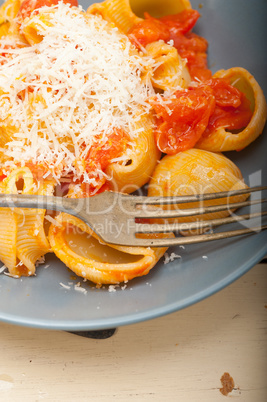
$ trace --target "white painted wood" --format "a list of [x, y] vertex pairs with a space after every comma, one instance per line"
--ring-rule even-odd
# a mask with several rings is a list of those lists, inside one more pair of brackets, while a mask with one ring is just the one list
[[[242, 402], [267, 402], [267, 307], [267, 263], [255, 266], [251, 271], [227, 288], [207, 299], [182, 311], [147, 322], [120, 328], [112, 338], [105, 340], [87, 339], [64, 332], [30, 329], [0, 323], [1, 350], [0, 355], [0, 402], [47, 401], [59, 402], [88, 401], [107, 402], [111, 401], [196, 402], [222, 402], [230, 397]], [[220, 378], [224, 372], [229, 372], [237, 387], [226, 397], [220, 393]]]

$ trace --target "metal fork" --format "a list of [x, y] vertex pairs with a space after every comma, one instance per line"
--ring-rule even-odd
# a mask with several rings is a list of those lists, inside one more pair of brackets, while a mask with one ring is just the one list
[[[104, 192], [93, 197], [76, 199], [53, 196], [42, 196], [15, 194], [17, 195], [0, 194], [0, 207], [19, 208], [34, 208], [61, 211], [72, 215], [84, 221], [105, 243], [128, 246], [142, 246], [157, 247], [189, 244], [221, 239], [261, 231], [267, 229], [267, 224], [262, 224], [257, 227], [252, 227], [215, 233], [209, 233], [185, 237], [181, 236], [174, 237], [173, 232], [187, 231], [196, 229], [207, 230], [219, 225], [258, 218], [267, 215], [267, 211], [262, 211], [230, 216], [225, 218], [183, 223], [168, 223], [164, 224], [152, 223], [142, 223], [142, 219], [164, 219], [194, 216], [234, 209], [242, 207], [266, 203], [267, 199], [248, 200], [243, 202], [227, 203], [221, 205], [203, 206], [196, 208], [182, 209], [178, 208], [166, 210], [166, 206], [170, 206], [193, 202], [200, 202], [222, 198], [228, 198], [234, 196], [267, 190], [267, 186], [260, 186], [240, 190], [216, 193], [201, 194], [173, 197], [151, 197], [128, 195], [112, 192]], [[165, 205], [165, 209], [160, 208]]]

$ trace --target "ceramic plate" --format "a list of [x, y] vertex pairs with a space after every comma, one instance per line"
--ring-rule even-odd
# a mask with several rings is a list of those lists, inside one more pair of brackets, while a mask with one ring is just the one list
[[[267, 231], [255, 235], [203, 244], [170, 249], [169, 253], [173, 251], [182, 257], [165, 265], [162, 260], [157, 265], [147, 276], [130, 281], [123, 291], [120, 287], [114, 292], [109, 292], [107, 287], [98, 289], [86, 284], [82, 284], [87, 290], [87, 294], [79, 293], [73, 289], [67, 290], [60, 286], [60, 282], [67, 284], [72, 280], [70, 271], [51, 254], [46, 257], [45, 270], [41, 265], [37, 270], [37, 277], [15, 280], [5, 275], [0, 275], [0, 320], [11, 323], [41, 328], [79, 330], [91, 330], [115, 327], [150, 319], [182, 309], [207, 297], [228, 285], [253, 267], [267, 252]], [[266, 0], [203, 0], [201, 6], [198, 1], [192, 1], [192, 6], [201, 12], [202, 17], [198, 22], [195, 31], [209, 40], [209, 63], [214, 72], [219, 69], [240, 66], [246, 68], [253, 74], [267, 95], [267, 55], [265, 50], [267, 4]], [[247, 183], [252, 186], [267, 183], [267, 132], [265, 128], [265, 133], [248, 148], [240, 152], [232, 152], [227, 154], [240, 168]], [[86, 9], [90, 3], [84, 1], [83, 5]]]

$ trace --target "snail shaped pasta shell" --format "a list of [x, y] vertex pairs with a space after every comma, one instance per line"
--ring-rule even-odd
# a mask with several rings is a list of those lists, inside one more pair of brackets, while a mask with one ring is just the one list
[[[201, 194], [242, 189], [247, 187], [243, 181], [241, 173], [236, 165], [222, 154], [196, 149], [192, 149], [170, 156], [165, 156], [158, 165], [149, 184], [148, 196], [178, 196], [194, 194]], [[171, 206], [172, 209], [182, 209], [229, 203], [229, 210], [220, 212], [197, 215], [193, 217], [182, 217], [178, 219], [168, 219], [169, 223], [178, 222], [188, 222], [206, 220], [225, 217], [229, 215], [231, 210], [230, 203], [243, 201], [249, 196], [245, 195], [241, 195], [228, 198], [230, 199], [223, 198], [215, 200], [188, 203]], [[185, 231], [181, 234], [196, 234], [195, 230], [191, 232]], [[163, 222], [158, 220], [158, 224]]]
[[163, 0], [130, 0], [130, 4], [133, 11], [136, 15], [141, 16], [146, 12], [155, 17], [160, 17], [166, 15], [177, 14], [181, 12], [186, 9], [192, 9], [191, 4], [189, 0], [161, 1]]
[[49, 231], [49, 240], [53, 251], [60, 260], [70, 269], [76, 274], [97, 284], [117, 284], [121, 282], [126, 282], [136, 277], [146, 275], [155, 265], [165, 252], [166, 248], [131, 247], [110, 245], [103, 243], [100, 239], [85, 223], [78, 219], [62, 212], [57, 218], [57, 224], [51, 224]]
[[[0, 208], [0, 260], [5, 264], [8, 269], [10, 274], [17, 277], [24, 276], [30, 276], [35, 274], [36, 267], [35, 265], [38, 259], [50, 251], [50, 246], [47, 239], [44, 228], [44, 222], [45, 210], [37, 209], [11, 208], [13, 209]], [[46, 180], [40, 184], [38, 189], [32, 173], [30, 169], [26, 167], [22, 167], [10, 172], [9, 176], [0, 183], [0, 193], [9, 194], [17, 194], [18, 190], [17, 185], [22, 185], [21, 192], [23, 194], [51, 195], [55, 184]]]
[[134, 0], [136, 1], [124, 0], [105, 0], [104, 2], [92, 4], [87, 10], [87, 14], [93, 14], [102, 16], [106, 21], [114, 23], [122, 32], [127, 33], [131, 28], [133, 26], [144, 19], [138, 16], [143, 15], [144, 11], [152, 12], [156, 10], [158, 15], [174, 14], [179, 13], [185, 9], [190, 9], [192, 8], [189, 0], [184, 0], [172, 1], [167, 4], [161, 0], [154, 1]]
[[124, 164], [117, 163], [113, 163], [109, 165], [106, 172], [112, 179], [109, 183], [111, 189], [118, 192], [129, 193], [134, 192], [148, 182], [157, 164], [157, 162], [160, 158], [161, 154], [157, 147], [154, 139], [153, 126], [153, 121], [151, 115], [144, 114], [135, 122], [133, 122], [136, 130], [139, 130], [139, 135], [131, 140], [133, 144], [132, 149], [128, 154], [128, 163]]
[[266, 121], [267, 113], [267, 107], [265, 98], [261, 88], [253, 76], [246, 70], [240, 67], [237, 67], [226, 70], [219, 70], [212, 78], [225, 78], [229, 80], [231, 84], [245, 94], [247, 98], [251, 101], [251, 106], [253, 109], [253, 115], [248, 125], [241, 131], [237, 133], [232, 133], [221, 127], [215, 130], [207, 137], [202, 137], [195, 146], [198, 148], [215, 152], [222, 152], [243, 149], [256, 139], [262, 132]]
[[105, 20], [109, 22], [114, 23], [116, 27], [118, 27], [122, 32], [127, 33], [131, 27], [142, 20], [142, 19], [136, 16], [132, 11], [129, 0], [106, 0], [101, 3], [95, 3], [90, 6], [87, 10], [87, 14], [99, 15]]
[[186, 66], [186, 61], [180, 57], [177, 51], [174, 47], [164, 43], [157, 41], [158, 42], [153, 42], [147, 45], [146, 48], [147, 55], [153, 58], [155, 63], [158, 67], [154, 69], [151, 78], [152, 83], [155, 88], [166, 90], [174, 89], [179, 88], [187, 88], [191, 81], [191, 78], [188, 70]]

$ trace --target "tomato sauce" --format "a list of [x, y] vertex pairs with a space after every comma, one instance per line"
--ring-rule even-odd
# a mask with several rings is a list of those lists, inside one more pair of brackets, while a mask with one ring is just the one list
[[27, 166], [30, 170], [35, 180], [36, 180], [39, 182], [43, 181], [44, 180], [43, 177], [48, 177], [49, 175], [48, 176], [49, 171], [47, 167], [42, 164], [36, 164], [32, 162], [26, 162], [25, 165], [26, 168]]
[[208, 69], [207, 56], [208, 43], [206, 39], [191, 32], [200, 15], [198, 11], [189, 9], [175, 15], [166, 16], [158, 19], [152, 17], [146, 13], [145, 19], [132, 27], [128, 34], [131, 41], [139, 48], [155, 41], [162, 40], [167, 43], [171, 40], [181, 57], [187, 60], [187, 67], [191, 77], [195, 84], [186, 91], [177, 91], [172, 99], [162, 97], [159, 103], [156, 98], [151, 100], [156, 118], [156, 125], [155, 136], [157, 145], [162, 152], [172, 154], [192, 148], [202, 136], [207, 136], [217, 128], [222, 127], [231, 130], [240, 130], [248, 124], [252, 116], [249, 102], [245, 95], [224, 79], [212, 79], [212, 71]]
[[223, 79], [213, 79], [206, 83], [213, 89], [213, 90], [216, 101], [215, 109], [210, 118], [207, 128], [203, 134], [203, 137], [207, 137], [211, 132], [220, 127], [230, 130], [239, 130], [247, 126], [251, 120], [252, 114], [249, 101], [243, 93]]
[[81, 181], [81, 186], [84, 196], [94, 195], [97, 193], [102, 192], [108, 189], [108, 183], [106, 183], [105, 177], [99, 177], [96, 171], [101, 171], [105, 172], [112, 159], [116, 158], [120, 156], [125, 152], [127, 144], [129, 140], [128, 136], [124, 130], [118, 128], [113, 131], [108, 137], [108, 139], [104, 141], [100, 139], [93, 144], [88, 153], [85, 159], [85, 164], [84, 168], [89, 177], [95, 180], [96, 184], [95, 186], [91, 184], [83, 183], [84, 179], [82, 176]]
[[146, 19], [138, 23], [131, 28], [128, 33], [128, 37], [135, 46], [139, 48], [143, 46], [144, 48], [148, 44], [157, 41], [162, 40], [166, 42], [170, 41], [170, 35], [168, 27], [164, 23], [157, 19], [150, 16], [150, 15], [146, 14]]
[[[18, 14], [18, 18], [19, 20], [23, 19], [22, 20], [31, 15], [32, 11], [37, 10], [42, 7], [45, 6], [52, 6], [56, 5], [61, 1], [59, 0], [24, 0], [21, 4]], [[63, 3], [69, 4], [72, 6], [78, 6], [78, 1], [76, 0], [63, 0]]]
[[177, 91], [172, 98], [162, 98], [158, 103], [158, 97], [151, 100], [151, 103], [156, 115], [156, 124], [155, 137], [158, 148], [163, 152], [169, 154], [173, 154], [193, 148], [202, 135], [206, 137], [217, 128], [222, 127], [232, 130], [239, 130], [246, 126], [249, 122], [252, 116], [252, 112], [250, 108], [250, 103], [243, 93], [222, 79], [214, 79], [214, 78], [196, 87], [189, 87], [188, 90]]
[[190, 9], [187, 9], [178, 14], [163, 17], [159, 19], [152, 17], [147, 13], [145, 13], [145, 19], [135, 25], [129, 30], [128, 35], [133, 44], [138, 47], [145, 46], [150, 43], [155, 41], [162, 40], [167, 43], [172, 39], [175, 47], [180, 55], [187, 60], [187, 66], [192, 78], [200, 80], [211, 78], [212, 74], [207, 65], [207, 56], [206, 52], [208, 47], [208, 42], [203, 38], [191, 32], [200, 15], [198, 11]]
[[177, 91], [173, 99], [162, 98], [162, 102], [157, 103], [153, 106], [157, 116], [156, 121], [157, 128], [155, 132], [156, 141], [157, 145], [162, 152], [169, 154], [174, 154], [192, 148], [201, 137], [208, 125], [210, 116], [215, 109], [215, 97], [212, 90], [208, 85], [202, 87], [190, 88], [189, 90]]
[[0, 182], [2, 182], [7, 176], [4, 174], [2, 174], [4, 173], [0, 171]]

